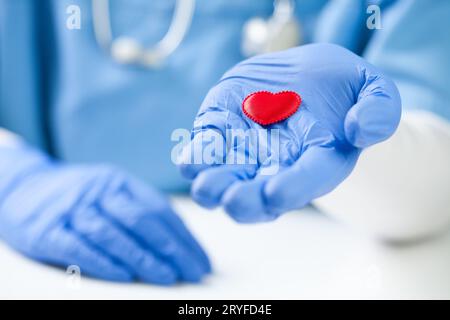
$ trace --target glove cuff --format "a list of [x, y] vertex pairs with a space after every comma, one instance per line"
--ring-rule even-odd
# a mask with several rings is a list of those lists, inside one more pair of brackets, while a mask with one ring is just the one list
[[23, 143], [20, 142], [14, 145], [0, 145], [0, 204], [4, 200], [17, 183], [18, 183], [31, 172], [35, 171], [37, 168], [48, 167], [51, 163], [51, 159], [46, 154]]

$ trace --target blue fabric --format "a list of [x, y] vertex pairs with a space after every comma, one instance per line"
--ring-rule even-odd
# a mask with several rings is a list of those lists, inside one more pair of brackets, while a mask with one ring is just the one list
[[450, 121], [450, 39], [449, 35], [450, 25], [450, 1], [438, 0], [432, 2], [424, 0], [404, 0], [392, 5], [384, 16], [383, 29], [375, 32], [363, 55], [367, 60], [378, 66], [395, 81], [401, 93], [404, 109], [409, 110], [417, 109], [430, 111]]
[[[117, 65], [107, 54], [101, 51], [94, 39], [90, 0], [43, 0], [38, 3], [34, 0], [0, 0], [0, 11], [6, 19], [1, 19], [2, 56], [0, 121], [1, 125], [24, 136], [28, 140], [41, 147], [53, 146], [53, 153], [64, 160], [77, 163], [108, 162], [119, 165], [160, 189], [173, 191], [186, 190], [187, 184], [179, 175], [170, 158], [172, 144], [170, 140], [171, 132], [177, 128], [190, 128], [197, 109], [208, 90], [226, 70], [242, 59], [240, 48], [242, 26], [250, 18], [256, 16], [268, 17], [273, 11], [273, 0], [253, 0], [249, 1], [231, 0], [198, 0], [192, 26], [181, 46], [160, 71]], [[148, 46], [163, 37], [172, 18], [174, 0], [122, 1], [111, 1], [111, 14], [114, 36], [127, 35], [137, 38]], [[80, 5], [82, 17], [81, 30], [66, 30], [66, 7], [73, 4]], [[300, 0], [297, 7], [302, 16], [311, 16], [324, 1], [308, 1]], [[303, 1], [305, 10], [301, 10]]]
[[[428, 110], [450, 121], [450, 60], [450, 38], [447, 33], [450, 28], [450, 2], [445, 0], [430, 1], [422, 0], [380, 0], [376, 1], [360, 0], [331, 0], [324, 9], [318, 20], [314, 41], [338, 44], [360, 54], [370, 62], [381, 68], [383, 72], [393, 79], [399, 88], [405, 110], [412, 109]], [[366, 10], [368, 3], [380, 4], [382, 29], [369, 32], [366, 27], [366, 20], [368, 16]]]
[[5, 127], [25, 137], [29, 142], [42, 147], [46, 146], [43, 127], [44, 116], [42, 112], [43, 97], [41, 84], [40, 53], [37, 23], [39, 16], [36, 15], [38, 2], [34, 1], [10, 1], [0, 0], [0, 126]]
[[[109, 161], [128, 169], [160, 189], [171, 190], [179, 188], [184, 184], [170, 158], [172, 145], [169, 138], [175, 128], [189, 128], [196, 111], [208, 89], [226, 69], [241, 59], [239, 38], [242, 24], [254, 13], [270, 12], [270, 1], [260, 6], [253, 1], [236, 14], [237, 2], [225, 6], [225, 1], [200, 1], [190, 30], [184, 42], [162, 69], [151, 71], [137, 67], [119, 66], [100, 50], [94, 40], [89, 5], [90, 1], [82, 1], [82, 10], [85, 14], [83, 32], [72, 32], [62, 28], [58, 28], [59, 45], [57, 49], [59, 62], [57, 79], [54, 83], [56, 93], [52, 117], [53, 136], [58, 155], [67, 160], [79, 162]], [[163, 36], [172, 18], [172, 7], [153, 1], [131, 3], [117, 0], [112, 7], [115, 36], [126, 34], [140, 39], [145, 43], [153, 43]], [[56, 1], [53, 14], [57, 24], [64, 24], [65, 15], [57, 15], [72, 1]]]
[[[268, 17], [272, 11], [273, 0], [198, 0], [192, 28], [181, 46], [160, 71], [118, 65], [98, 47], [94, 40], [90, 0], [0, 0], [0, 125], [20, 134], [33, 144], [51, 151], [60, 158], [73, 163], [111, 162], [128, 170], [160, 189], [174, 191], [186, 190], [187, 185], [179, 176], [170, 158], [171, 147], [170, 134], [174, 128], [190, 128], [193, 117], [207, 91], [225, 71], [243, 58], [240, 53], [241, 27], [248, 19], [255, 16]], [[306, 40], [313, 40], [313, 30], [318, 30], [315, 39], [339, 44], [361, 53], [397, 82], [406, 107], [428, 109], [450, 119], [448, 76], [450, 41], [447, 35], [450, 11], [448, 1], [398, 0], [383, 11], [383, 28], [369, 35], [354, 26], [364, 21], [365, 11], [354, 16], [347, 13], [362, 5], [355, 1], [348, 7], [336, 4], [346, 0], [331, 0], [316, 26], [316, 15], [327, 1], [297, 0], [296, 12], [303, 23]], [[139, 38], [143, 43], [151, 45], [164, 34], [172, 17], [174, 0], [131, 1], [112, 1], [111, 8], [114, 36], [127, 35]], [[82, 30], [66, 30], [66, 6], [78, 3], [82, 14]], [[329, 16], [332, 11], [338, 16]], [[357, 17], [357, 24], [351, 17]]]

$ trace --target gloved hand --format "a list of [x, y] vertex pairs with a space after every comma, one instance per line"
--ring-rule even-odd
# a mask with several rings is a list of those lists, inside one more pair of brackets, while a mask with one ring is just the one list
[[[191, 192], [194, 199], [200, 204], [207, 207], [222, 205], [231, 217], [240, 222], [253, 222], [273, 220], [286, 211], [303, 207], [315, 199], [331, 191], [351, 173], [362, 149], [382, 141], [391, 136], [397, 128], [401, 113], [401, 102], [397, 87], [376, 68], [344, 48], [328, 44], [315, 44], [255, 57], [241, 63], [226, 73], [219, 83], [210, 91], [203, 103], [194, 123], [191, 142], [183, 149], [179, 165], [183, 176], [194, 179]], [[287, 90], [297, 92], [303, 100], [298, 111], [285, 121], [265, 127], [259, 125], [248, 118], [242, 111], [243, 100], [250, 94], [259, 91], [281, 92]], [[268, 161], [249, 151], [247, 155], [239, 151], [239, 144], [249, 143], [243, 140], [236, 142], [225, 141], [226, 131], [232, 129], [279, 129], [278, 152], [270, 147], [271, 154]], [[229, 147], [215, 150], [211, 161], [193, 164], [192, 154], [201, 154], [217, 141], [206, 138], [218, 136], [211, 131], [219, 132], [223, 144]], [[257, 161], [255, 166], [248, 162], [244, 165], [230, 164], [229, 158], [239, 152]], [[269, 164], [277, 163], [281, 168], [275, 175], [261, 175], [262, 169]]]
[[42, 262], [61, 266], [78, 265], [84, 274], [103, 279], [122, 281], [140, 281], [168, 285], [180, 281], [199, 282], [210, 270], [210, 263], [205, 253], [170, 207], [166, 199], [154, 190], [117, 169], [107, 166], [72, 166], [56, 163], [41, 153], [23, 145], [19, 147], [0, 147], [0, 237], [13, 247], [27, 256]]

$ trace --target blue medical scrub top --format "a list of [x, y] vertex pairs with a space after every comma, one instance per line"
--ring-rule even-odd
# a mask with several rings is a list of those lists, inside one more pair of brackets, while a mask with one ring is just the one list
[[[18, 133], [34, 144], [51, 151], [56, 156], [71, 163], [114, 163], [161, 189], [174, 191], [186, 189], [187, 182], [182, 179], [171, 159], [171, 150], [175, 143], [170, 140], [173, 129], [182, 128], [191, 129], [194, 117], [206, 93], [227, 69], [243, 59], [240, 48], [243, 23], [255, 16], [269, 17], [273, 10], [273, 0], [198, 0], [191, 28], [181, 45], [160, 70], [117, 64], [95, 41], [90, 0], [0, 0], [1, 95], [0, 114], [0, 125]], [[160, 40], [167, 31], [173, 16], [175, 0], [110, 0], [110, 6], [113, 37], [132, 36], [148, 47]], [[81, 8], [81, 30], [66, 29], [67, 7], [75, 4]], [[318, 12], [324, 1], [305, 1], [301, 11], [308, 25], [312, 25], [311, 12]]]
[[[226, 70], [244, 58], [240, 49], [243, 24], [254, 16], [269, 17], [273, 10], [273, 0], [198, 0], [192, 25], [184, 41], [161, 69], [152, 69], [120, 65], [100, 49], [94, 38], [90, 0], [0, 0], [0, 125], [20, 134], [33, 144], [45, 149], [69, 163], [114, 163], [163, 190], [180, 191], [187, 187], [171, 160], [171, 150], [175, 143], [170, 140], [172, 130], [179, 128], [191, 129], [193, 119], [204, 96]], [[367, 32], [365, 25], [367, 0], [297, 0], [296, 12], [301, 21], [306, 41], [335, 42], [361, 54], [384, 69], [399, 85], [405, 105], [415, 108], [429, 109], [450, 119], [449, 105], [450, 47], [448, 33], [450, 21], [450, 0], [398, 0], [386, 7], [382, 30]], [[124, 35], [136, 38], [145, 45], [151, 46], [165, 34], [172, 18], [174, 0], [110, 0], [113, 37]], [[74, 4], [81, 8], [81, 30], [66, 29], [67, 7]]]

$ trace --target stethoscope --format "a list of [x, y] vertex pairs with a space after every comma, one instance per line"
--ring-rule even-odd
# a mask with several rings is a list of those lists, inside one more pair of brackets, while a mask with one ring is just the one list
[[[124, 36], [114, 39], [112, 35], [109, 5], [109, 0], [92, 0], [93, 25], [96, 41], [100, 47], [107, 51], [115, 61], [124, 64], [135, 64], [150, 68], [155, 68], [160, 66], [173, 54], [183, 41], [191, 25], [195, 8], [196, 0], [177, 0], [170, 26], [166, 34], [154, 46], [147, 48], [133, 38]], [[274, 12], [268, 19], [257, 17], [251, 19], [244, 24], [242, 39], [242, 55], [248, 56], [280, 50], [296, 46], [300, 43], [301, 33], [300, 26], [294, 15], [294, 0], [274, 0]]]

